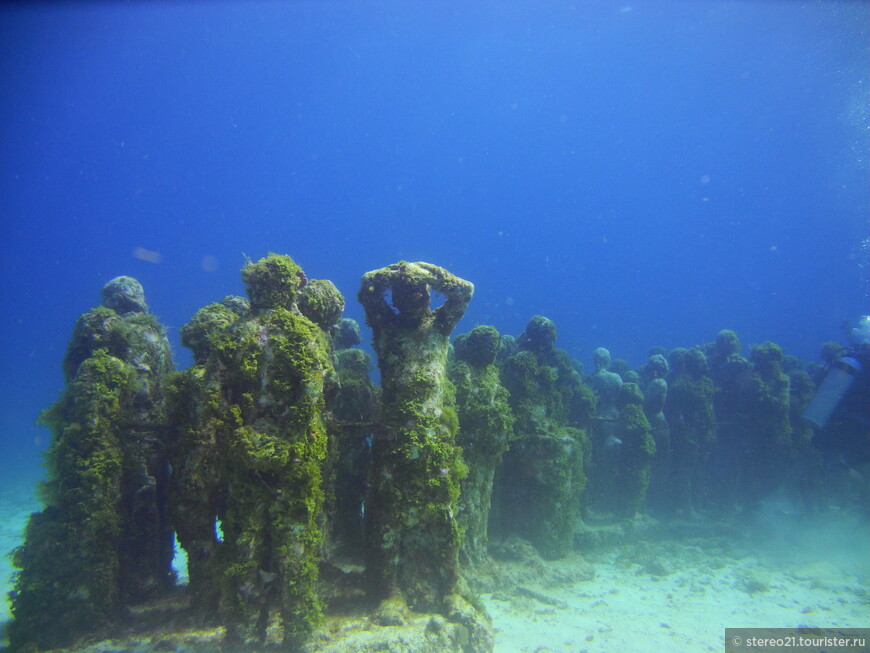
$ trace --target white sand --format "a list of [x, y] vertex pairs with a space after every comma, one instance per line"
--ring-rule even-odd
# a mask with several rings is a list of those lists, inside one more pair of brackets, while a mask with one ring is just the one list
[[[725, 627], [870, 627], [870, 547], [866, 528], [858, 528], [852, 533], [858, 539], [840, 547], [822, 534], [821, 542], [827, 542], [828, 555], [816, 556], [817, 551], [797, 537], [788, 544], [770, 537], [761, 541], [754, 556], [751, 541], [732, 546], [721, 538], [699, 538], [621, 545], [590, 553], [586, 559], [594, 571], [593, 579], [546, 587], [532, 582], [521, 586], [530, 593], [507, 590], [483, 596], [496, 628], [496, 652], [645, 653], [649, 652], [690, 653], [724, 650]], [[585, 564], [579, 553], [574, 559], [560, 562], [559, 566]], [[543, 600], [528, 597], [539, 591]]]

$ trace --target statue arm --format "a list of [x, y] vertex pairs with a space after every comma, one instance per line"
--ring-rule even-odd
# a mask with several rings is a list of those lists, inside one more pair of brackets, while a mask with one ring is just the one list
[[360, 290], [358, 294], [358, 301], [363, 305], [370, 325], [374, 322], [384, 322], [394, 314], [386, 299], [386, 291], [390, 288], [391, 277], [385, 273], [385, 268], [368, 272], [363, 276]]
[[445, 303], [434, 311], [435, 322], [442, 331], [447, 334], [451, 332], [462, 317], [473, 295], [474, 289], [473, 284], [454, 275], [442, 268], [425, 262], [416, 263], [429, 273], [429, 285], [431, 289], [441, 293], [445, 296]]

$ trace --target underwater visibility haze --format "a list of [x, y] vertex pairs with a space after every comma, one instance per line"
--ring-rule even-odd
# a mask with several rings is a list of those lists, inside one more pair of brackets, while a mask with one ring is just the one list
[[[862, 2], [605, 1], [423, 2], [153, 2], [9, 3], [0, 8], [0, 508], [0, 648], [44, 650], [116, 635], [125, 626], [160, 650], [212, 650], [217, 646], [290, 650], [573, 651], [722, 650], [725, 627], [870, 628], [868, 499], [870, 315], [870, 4]], [[170, 604], [160, 621], [152, 602]]]

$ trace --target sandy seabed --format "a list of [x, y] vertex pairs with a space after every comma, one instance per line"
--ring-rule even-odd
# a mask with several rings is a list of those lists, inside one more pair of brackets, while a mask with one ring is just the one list
[[[645, 536], [631, 535], [555, 562], [544, 562], [534, 555], [496, 562], [494, 571], [502, 578], [481, 596], [496, 629], [496, 653], [645, 653], [649, 652], [692, 653], [723, 650], [725, 627], [786, 627], [853, 628], [870, 626], [870, 533], [866, 517], [834, 512], [816, 520], [778, 514], [764, 525], [705, 528], [652, 529]], [[0, 489], [0, 552], [9, 552], [20, 543], [28, 514], [40, 508], [32, 487], [22, 483]], [[9, 619], [8, 591], [12, 569], [10, 556], [0, 558], [0, 624]]]
[[551, 581], [549, 588], [533, 582], [516, 586], [512, 591], [487, 593], [482, 597], [495, 625], [498, 653], [530, 652], [621, 653], [724, 651], [725, 627], [786, 627], [853, 628], [870, 626], [870, 594], [868, 580], [870, 546], [865, 551], [863, 564], [842, 560], [812, 559], [801, 554], [776, 558], [772, 552], [755, 553], [722, 537], [704, 536], [616, 545], [554, 563], [549, 566], [581, 568], [584, 564], [591, 568], [586, 578], [561, 584]]

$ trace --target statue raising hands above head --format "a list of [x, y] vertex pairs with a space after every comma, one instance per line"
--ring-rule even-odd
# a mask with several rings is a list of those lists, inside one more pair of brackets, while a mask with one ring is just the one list
[[[372, 447], [372, 469], [366, 507], [368, 541], [367, 570], [374, 596], [382, 602], [381, 610], [402, 609], [406, 605], [417, 611], [436, 611], [462, 622], [469, 631], [472, 644], [483, 649], [491, 645], [492, 635], [475, 609], [461, 597], [458, 558], [462, 530], [458, 521], [460, 480], [467, 473], [456, 438], [458, 426], [453, 387], [446, 375], [449, 335], [462, 316], [473, 293], [473, 285], [436, 266], [426, 263], [401, 262], [364, 274], [358, 296], [373, 332], [373, 346], [378, 356], [383, 392], [383, 421], [388, 437], [375, 438]], [[440, 307], [431, 308], [431, 291], [442, 293], [446, 299]]]
[[[380, 332], [401, 329], [416, 328], [427, 326], [448, 337], [465, 312], [474, 290], [473, 284], [457, 277], [442, 268], [426, 262], [411, 263], [402, 261], [390, 266], [366, 273], [363, 277], [358, 299], [366, 311], [367, 319], [375, 333], [376, 341]], [[445, 302], [434, 310], [430, 308], [431, 290], [444, 294]]]

